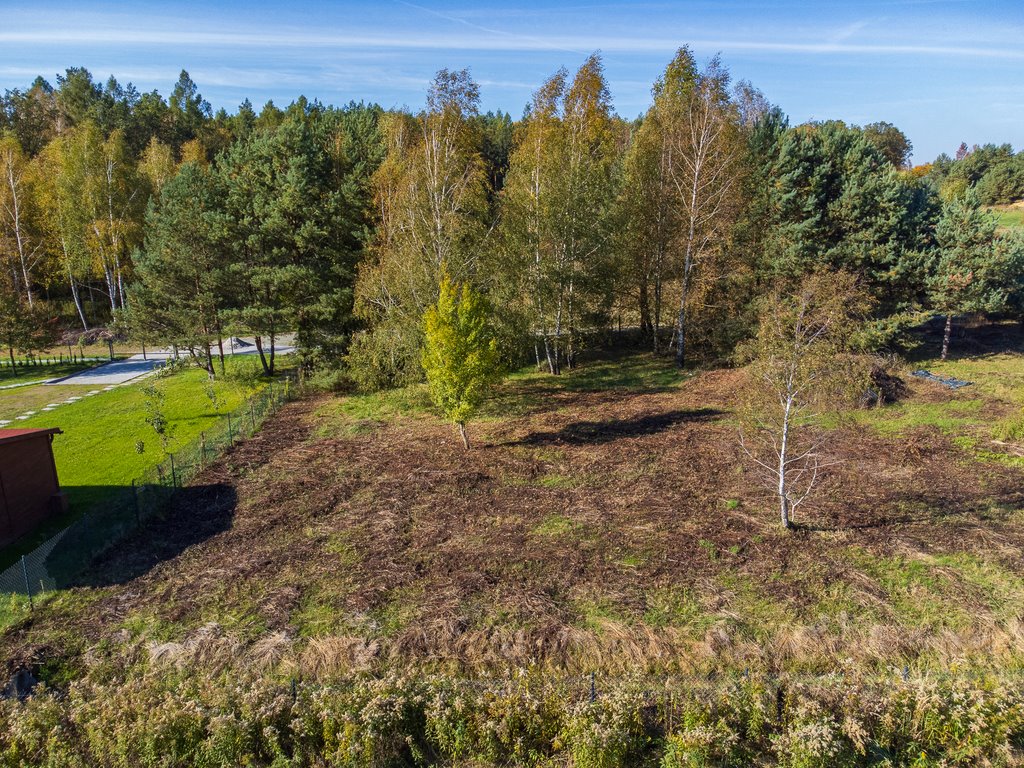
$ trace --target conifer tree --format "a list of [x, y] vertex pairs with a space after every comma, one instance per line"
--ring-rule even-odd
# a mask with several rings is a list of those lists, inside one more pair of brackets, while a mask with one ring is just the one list
[[433, 401], [447, 419], [457, 425], [465, 448], [470, 448], [465, 423], [474, 414], [500, 373], [498, 347], [490, 323], [490, 311], [486, 300], [466, 283], [459, 285], [443, 269], [437, 303], [428, 308], [424, 316], [424, 342], [422, 364]]
[[220, 341], [223, 311], [227, 301], [224, 238], [226, 231], [222, 202], [223, 192], [213, 176], [195, 164], [187, 163], [164, 187], [158, 204], [152, 204], [146, 217], [147, 233], [144, 250], [136, 256], [137, 281], [132, 287], [126, 320], [132, 335], [141, 340], [174, 345], [188, 350], [213, 379], [215, 375], [212, 346]]
[[225, 191], [225, 209], [231, 230], [227, 239], [231, 252], [230, 278], [235, 293], [232, 304], [235, 321], [256, 335], [256, 345], [265, 374], [274, 375], [277, 336], [289, 330], [297, 331], [299, 347], [308, 348], [314, 338], [322, 338], [325, 323], [333, 333], [346, 333], [350, 322], [354, 260], [351, 238], [353, 206], [348, 204], [349, 189], [334, 177], [331, 157], [313, 122], [291, 115], [274, 130], [255, 130], [247, 140], [238, 143], [218, 162], [217, 173]]
[[970, 193], [945, 204], [935, 232], [937, 246], [929, 265], [927, 288], [931, 307], [945, 316], [945, 323], [941, 356], [944, 361], [948, 356], [954, 315], [969, 312], [995, 312], [1006, 306], [1010, 286], [1008, 278], [1009, 254], [1005, 248], [998, 247], [995, 218], [981, 209], [977, 197]]
[[476, 280], [481, 272], [480, 257], [488, 252], [479, 247], [486, 235], [485, 224], [488, 207], [486, 168], [481, 155], [482, 138], [478, 119], [479, 88], [466, 71], [438, 71], [427, 95], [427, 109], [416, 118], [404, 113], [391, 113], [383, 126], [388, 146], [387, 156], [373, 177], [374, 203], [378, 213], [377, 230], [370, 247], [369, 257], [361, 266], [356, 291], [356, 312], [373, 327], [355, 340], [349, 359], [361, 381], [373, 386], [403, 383], [420, 376], [418, 360], [422, 343], [421, 319], [426, 308], [436, 300], [443, 263], [457, 281]]

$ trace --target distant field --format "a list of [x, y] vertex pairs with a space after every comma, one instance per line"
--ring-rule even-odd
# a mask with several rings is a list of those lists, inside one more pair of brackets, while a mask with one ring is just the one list
[[1024, 202], [1018, 202], [1013, 204], [1000, 206], [994, 206], [989, 210], [995, 214], [998, 222], [1001, 227], [1012, 228], [1024, 228]]

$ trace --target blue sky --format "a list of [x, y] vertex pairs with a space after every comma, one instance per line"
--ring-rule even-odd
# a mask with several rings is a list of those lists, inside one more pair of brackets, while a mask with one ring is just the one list
[[268, 98], [283, 106], [300, 94], [336, 105], [354, 99], [419, 109], [427, 83], [437, 69], [469, 67], [482, 88], [482, 108], [507, 110], [518, 118], [534, 87], [561, 65], [573, 70], [594, 49], [602, 52], [615, 106], [621, 115], [634, 118], [648, 105], [650, 86], [679, 45], [689, 44], [702, 60], [719, 52], [735, 77], [748, 79], [797, 121], [836, 118], [859, 124], [884, 119], [901, 127], [914, 142], [916, 162], [928, 161], [941, 151], [954, 152], [960, 141], [1024, 144], [1024, 0], [876, 0], [872, 2], [740, 2], [732, 0], [693, 2], [498, 2], [370, 0], [216, 3], [56, 3], [3, 0], [0, 4], [0, 88], [24, 87], [39, 73], [51, 80], [67, 66], [86, 66], [101, 81], [111, 74], [167, 96], [181, 68], [187, 68], [209, 102], [232, 111], [247, 96], [259, 108]]

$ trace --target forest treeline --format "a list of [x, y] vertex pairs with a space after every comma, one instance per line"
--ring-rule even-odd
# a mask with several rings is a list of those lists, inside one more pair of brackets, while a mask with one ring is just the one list
[[678, 361], [724, 359], [754, 333], [759, 307], [781, 289], [820, 271], [850, 273], [873, 302], [866, 334], [877, 347], [897, 343], [906, 329], [933, 313], [951, 319], [961, 314], [1024, 312], [1024, 242], [1019, 234], [999, 229], [982, 206], [1024, 199], [1024, 156], [1007, 145], [972, 147], [911, 169], [909, 139], [884, 121], [860, 127], [832, 121], [794, 125], [750, 83], [734, 81], [719, 58], [701, 66], [684, 46], [652, 87], [652, 106], [635, 121], [616, 115], [599, 55], [590, 56], [575, 73], [560, 69], [538, 87], [520, 119], [480, 110], [480, 90], [467, 71], [439, 71], [418, 114], [355, 102], [338, 108], [300, 98], [283, 110], [269, 102], [257, 113], [247, 99], [234, 114], [212, 110], [184, 70], [168, 98], [93, 78], [85, 68], [69, 68], [54, 86], [39, 77], [26, 90], [7, 90], [0, 107], [0, 341], [12, 355], [49, 347], [58, 334], [96, 332], [189, 350], [212, 376], [228, 335], [254, 335], [269, 374], [279, 334], [295, 331], [304, 367], [344, 368], [363, 387], [389, 386], [421, 378], [425, 312], [437, 302], [442, 273], [486, 295], [502, 356], [510, 363], [531, 359], [554, 374], [574, 365], [581, 349], [612, 327], [636, 328], [639, 342]]

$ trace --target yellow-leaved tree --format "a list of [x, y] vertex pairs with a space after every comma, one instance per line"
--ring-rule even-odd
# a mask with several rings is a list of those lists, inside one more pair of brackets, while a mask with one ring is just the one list
[[437, 303], [426, 310], [424, 317], [425, 335], [422, 362], [432, 400], [446, 418], [458, 426], [465, 448], [470, 448], [465, 425], [502, 374], [498, 347], [490, 322], [490, 310], [486, 299], [465, 283], [458, 285], [443, 268]]

